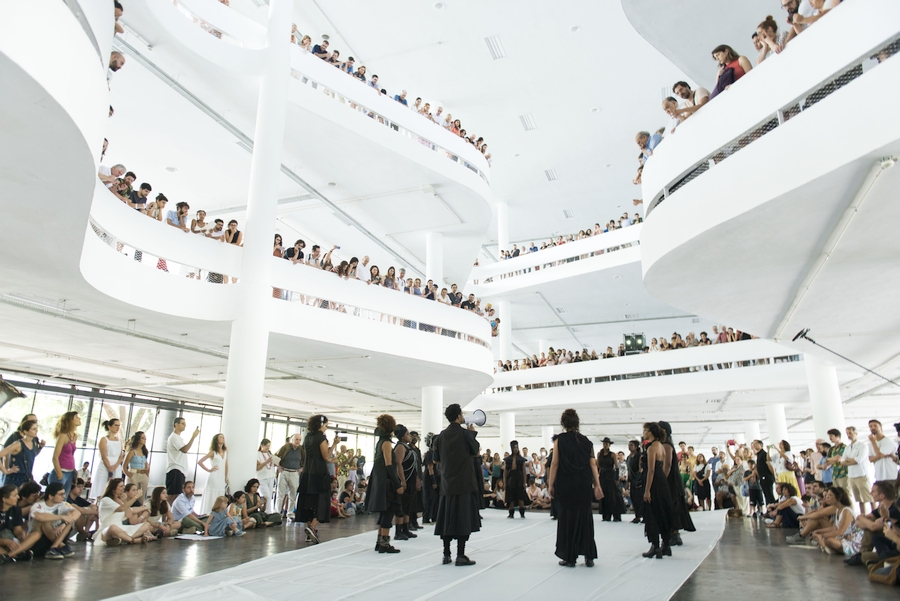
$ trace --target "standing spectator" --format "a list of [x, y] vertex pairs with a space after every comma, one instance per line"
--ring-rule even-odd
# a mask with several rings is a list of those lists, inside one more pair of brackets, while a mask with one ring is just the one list
[[128, 206], [137, 210], [145, 212], [145, 207], [148, 201], [149, 194], [152, 190], [150, 183], [142, 183], [138, 190], [130, 192], [128, 198]]
[[297, 511], [297, 520], [306, 524], [305, 531], [311, 542], [319, 544], [317, 528], [319, 523], [328, 523], [330, 519], [331, 495], [331, 479], [326, 465], [333, 464], [332, 449], [328, 444], [325, 434], [327, 428], [328, 420], [326, 416], [318, 414], [309, 418], [303, 447], [305, 458], [305, 465], [298, 484], [299, 497]]
[[727, 89], [753, 68], [749, 61], [745, 56], [739, 55], [728, 45], [719, 45], [712, 52], [712, 56], [718, 65], [717, 82], [715, 87], [710, 95], [710, 100], [714, 98], [719, 94]]
[[77, 438], [76, 430], [81, 424], [81, 419], [77, 412], [70, 411], [63, 414], [56, 425], [54, 431], [56, 442], [53, 455], [53, 466], [49, 479], [50, 483], [58, 482], [62, 483], [65, 493], [64, 498], [68, 496], [73, 484], [76, 471], [76, 466], [74, 456]]
[[662, 136], [658, 133], [651, 134], [645, 131], [641, 131], [636, 134], [635, 140], [641, 151], [641, 163], [645, 164], [648, 159], [652, 156], [654, 150], [662, 140]]
[[869, 503], [874, 510], [871, 492], [871, 483], [868, 476], [869, 458], [869, 448], [867, 443], [858, 440], [858, 434], [855, 427], [850, 426], [845, 429], [850, 442], [843, 454], [842, 464], [848, 468], [849, 489], [859, 504], [860, 513], [865, 515], [865, 504]]
[[183, 231], [189, 234], [190, 230], [187, 224], [187, 216], [190, 208], [187, 202], [180, 202], [176, 204], [176, 210], [168, 212], [166, 216], [166, 223]]
[[123, 67], [126, 61], [126, 57], [121, 52], [113, 51], [110, 55], [107, 76], [107, 82], [109, 83], [115, 73]]
[[282, 519], [287, 519], [287, 514], [295, 511], [294, 505], [296, 500], [299, 481], [299, 474], [304, 462], [304, 453], [301, 446], [302, 442], [301, 435], [294, 433], [275, 455], [279, 458], [278, 497], [276, 501], [276, 509], [281, 508]]
[[756, 455], [756, 473], [758, 477], [759, 485], [761, 486], [766, 505], [774, 504], [776, 500], [773, 493], [773, 487], [775, 479], [775, 471], [762, 442], [758, 440], [752, 441], [752, 448]]
[[868, 422], [870, 432], [869, 441], [871, 448], [870, 462], [874, 464], [875, 470], [875, 482], [895, 482], [898, 475], [898, 451], [893, 441], [883, 434], [882, 425], [880, 421], [873, 419]]
[[321, 59], [325, 60], [329, 59], [331, 55], [328, 51], [329, 42], [326, 39], [319, 44], [313, 46], [312, 51], [313, 55]]
[[[626, 458], [626, 462], [628, 473], [629, 493], [634, 511], [634, 517], [631, 523], [640, 523], [642, 517], [643, 491], [643, 479], [640, 469], [640, 443], [635, 440], [629, 440], [628, 444], [629, 454]], [[672, 470], [676, 466], [672, 466]]]
[[460, 307], [462, 300], [462, 293], [458, 292], [458, 288], [457, 284], [452, 284], [451, 289], [449, 296], [450, 304], [453, 306]]
[[694, 488], [701, 510], [706, 511], [710, 510], [711, 487], [709, 482], [711, 469], [704, 456], [701, 452], [697, 457], [696, 465], [690, 476], [694, 482]]
[[[174, 508], [176, 499], [182, 494], [188, 469], [186, 455], [199, 433], [199, 426], [195, 429], [190, 439], [186, 444], [181, 435], [187, 426], [183, 417], [176, 417], [173, 423], [173, 431], [167, 439], [166, 449], [167, 455], [166, 478], [166, 488], [168, 503]], [[175, 519], [181, 521], [180, 516]], [[191, 493], [193, 495], [193, 484]]]
[[842, 464], [842, 457], [846, 449], [846, 445], [841, 440], [841, 434], [838, 429], [834, 428], [827, 432], [832, 445], [827, 454], [826, 464], [831, 466], [832, 472], [832, 481], [833, 485], [849, 491], [848, 467]]
[[266, 501], [266, 505], [262, 506], [262, 511], [271, 512], [273, 506], [273, 502], [272, 498], [275, 484], [276, 466], [276, 457], [270, 452], [271, 442], [268, 438], [263, 438], [258, 449], [257, 462], [257, 468], [258, 490], [260, 496]]
[[680, 81], [673, 84], [673, 92], [677, 97], [681, 99], [681, 106], [678, 112], [681, 116], [685, 117], [690, 115], [697, 111], [709, 101], [710, 92], [701, 86], [693, 90], [687, 82]]
[[758, 40], [761, 46], [756, 63], [758, 65], [774, 54], [780, 54], [784, 48], [787, 41], [787, 31], [778, 32], [778, 26], [771, 14], [761, 23], [757, 27]]
[[397, 95], [394, 96], [394, 100], [398, 102], [407, 107], [408, 107], [408, 102], [406, 98], [407, 96], [407, 92], [406, 90], [402, 90], [401, 94]]
[[[225, 495], [229, 482], [227, 449], [224, 434], [220, 433], [214, 436], [210, 444], [208, 453], [201, 458], [197, 464], [200, 468], [209, 473], [201, 504], [201, 514], [207, 514], [211, 512], [216, 498]], [[211, 460], [211, 467], [206, 466], [206, 460]]]
[[102, 426], [107, 433], [98, 443], [98, 450], [101, 461], [97, 464], [97, 468], [93, 478], [95, 492], [101, 494], [106, 488], [106, 484], [109, 479], [122, 477], [122, 465], [125, 453], [119, 435], [121, 425], [119, 419], [113, 418], [103, 422]]
[[129, 483], [135, 484], [141, 491], [141, 495], [140, 499], [142, 503], [146, 496], [148, 487], [150, 466], [149, 461], [149, 453], [146, 446], [146, 434], [141, 431], [137, 431], [130, 441], [129, 448], [124, 460], [124, 472], [127, 477]]
[[6, 446], [0, 453], [0, 459], [9, 456], [8, 467], [1, 468], [5, 476], [5, 483], [13, 486], [20, 487], [25, 483], [33, 481], [32, 471], [35, 457], [39, 449], [37, 440], [38, 430], [38, 421], [27, 419], [20, 426], [17, 434], [19, 439]]
[[76, 477], [82, 479], [85, 483], [85, 496], [87, 496], [92, 485], [91, 480], [90, 462], [84, 462], [82, 468], [78, 470]]

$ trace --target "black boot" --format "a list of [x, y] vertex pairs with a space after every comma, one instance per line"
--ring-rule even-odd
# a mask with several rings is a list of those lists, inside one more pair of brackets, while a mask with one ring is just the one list
[[403, 530], [405, 534], [406, 534], [408, 538], [417, 538], [417, 535], [412, 532], [410, 528], [409, 523], [405, 523], [404, 525], [403, 523]]
[[663, 539], [662, 546], [660, 549], [660, 555], [667, 556], [671, 557], [672, 553], [669, 540], [667, 539]]
[[683, 544], [682, 537], [681, 539], [680, 533], [676, 532], [671, 536], [670, 540], [670, 544], [673, 546], [682, 546]]
[[457, 555], [455, 563], [456, 566], [465, 566], [474, 565], [477, 563], [474, 561], [469, 559], [465, 554], [465, 550], [466, 542], [468, 537], [466, 536], [465, 538], [461, 538], [457, 539]]
[[445, 565], [452, 563], [451, 554], [450, 543], [453, 538], [447, 537], [442, 537], [443, 547], [443, 557], [442, 564]]
[[510, 507], [508, 517], [508, 519], [514, 519], [514, 513], [515, 509], [514, 507]]
[[654, 543], [647, 552], [643, 553], [642, 556], [646, 558], [650, 558], [658, 556], [660, 551], [656, 543]]
[[409, 540], [409, 536], [407, 536], [402, 526], [398, 524], [395, 527], [395, 533], [394, 540], [397, 541], [404, 540]]
[[525, 510], [524, 506], [520, 506], [519, 508], [519, 512], [522, 519], [526, 518], [525, 517]]
[[390, 543], [390, 536], [380, 536], [380, 544], [378, 549], [379, 553], [387, 553], [391, 554], [400, 552], [400, 550], [393, 547]]

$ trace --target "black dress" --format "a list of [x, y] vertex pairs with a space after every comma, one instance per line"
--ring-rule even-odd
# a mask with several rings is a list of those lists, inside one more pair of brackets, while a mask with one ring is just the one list
[[375, 513], [390, 511], [397, 515], [400, 511], [400, 501], [396, 491], [396, 487], [390, 481], [381, 445], [385, 442], [391, 443], [391, 433], [382, 433], [378, 429], [375, 434], [379, 437], [376, 444], [372, 470], [369, 480], [368, 491], [366, 498], [366, 508], [368, 512]]
[[640, 453], [636, 453], [625, 458], [628, 467], [629, 489], [630, 495], [636, 518], [640, 518], [642, 514], [642, 509], [644, 488], [643, 487], [644, 482], [641, 467]]
[[523, 501], [526, 505], [530, 503], [530, 499], [525, 488], [525, 468], [526, 460], [518, 454], [516, 455], [511, 455], [504, 459], [506, 474], [506, 480], [504, 494], [504, 499], [507, 505], [517, 505], [518, 501]]
[[475, 432], [464, 429], [460, 424], [451, 423], [439, 436], [434, 446], [434, 461], [441, 464], [440, 496], [434, 534], [443, 537], [465, 538], [473, 532], [479, 531], [481, 520], [479, 512], [482, 502], [482, 492], [477, 485], [472, 458], [478, 456], [479, 448]]
[[685, 497], [684, 486], [681, 476], [678, 469], [677, 453], [673, 445], [667, 441], [664, 445], [668, 450], [671, 455], [671, 465], [667, 481], [669, 486], [670, 498], [673, 504], [674, 517], [672, 527], [672, 531], [683, 530], [694, 533], [695, 529]]
[[[645, 532], [649, 541], [654, 545], [660, 545], [660, 536], [664, 542], [668, 542], [670, 535], [674, 529], [674, 508], [666, 475], [664, 471], [664, 461], [656, 460], [653, 469], [654, 476], [650, 491], [650, 502], [643, 502], [642, 511], [645, 527]], [[648, 473], [648, 456], [646, 450], [641, 456], [641, 463], [645, 476], [644, 483], [646, 491], [646, 478]], [[670, 466], [670, 472], [675, 471]], [[667, 449], [663, 445], [663, 450]]]
[[605, 453], [602, 449], [598, 454], [597, 458], [600, 482], [604, 497], [600, 501], [599, 513], [601, 513], [605, 522], [614, 519], [619, 522], [625, 509], [624, 502], [618, 484], [618, 473], [615, 467], [614, 455], [610, 450]]
[[402, 445], [405, 449], [403, 463], [399, 466], [402, 470], [402, 476], [400, 472], [397, 473], [405, 483], [405, 488], [404, 493], [400, 498], [403, 516], [414, 517], [419, 510], [416, 500], [418, 493], [416, 489], [417, 477], [417, 457], [408, 444], [403, 442], [398, 442], [394, 449]]
[[[437, 507], [439, 495], [439, 488], [434, 488], [435, 483], [439, 487], [440, 479], [439, 464], [433, 463], [433, 452], [430, 448], [424, 455], [424, 462], [425, 468], [424, 472], [423, 485], [424, 508], [423, 513], [423, 522], [429, 523], [435, 520], [437, 513]], [[429, 474], [428, 468], [430, 465], [434, 471], [434, 474]]]
[[296, 513], [297, 521], [305, 523], [315, 519], [322, 523], [330, 522], [331, 496], [331, 478], [327, 469], [327, 463], [321, 454], [320, 444], [327, 441], [323, 432], [308, 432], [305, 437], [303, 444], [306, 458], [303, 470], [300, 475], [298, 487], [298, 501]]
[[594, 559], [598, 557], [591, 509], [593, 494], [593, 477], [589, 462], [593, 456], [593, 446], [587, 438], [575, 432], [565, 432], [556, 438], [558, 453], [552, 460], [557, 463], [556, 478], [554, 482], [554, 499], [557, 503], [557, 535], [555, 555], [563, 560], [574, 563], [579, 555], [583, 555], [586, 559]]

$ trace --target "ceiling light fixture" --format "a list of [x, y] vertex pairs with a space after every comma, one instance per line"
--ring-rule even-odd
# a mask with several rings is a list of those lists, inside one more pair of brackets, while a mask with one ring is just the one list
[[525, 131], [531, 131], [536, 129], [536, 124], [534, 120], [533, 115], [529, 113], [530, 114], [520, 115], [519, 117]]
[[330, 187], [336, 187], [337, 185], [337, 183], [333, 182], [329, 182], [326, 184]]
[[441, 2], [438, 2], [434, 4], [434, 8], [437, 10], [441, 10], [445, 8], [445, 4]]
[[573, 26], [570, 28], [570, 32], [574, 33], [578, 33], [576, 32], [580, 31], [580, 27], [576, 25], [577, 26]]
[[555, 181], [559, 178], [555, 169], [549, 169], [544, 171], [546, 177], [548, 181]]
[[558, 314], [562, 314], [567, 313], [567, 308], [562, 306], [560, 307], [556, 307], [555, 310]]
[[620, 275], [616, 275], [615, 274], [614, 279], [620, 279], [623, 277]]
[[598, 107], [592, 107], [590, 110], [591, 113], [598, 113], [600, 112], [600, 108]]
[[330, 39], [330, 36], [326, 34], [322, 34], [320, 37], [324, 40], [326, 40], [326, 41]]
[[165, 170], [171, 173], [174, 173], [178, 171], [179, 170], [175, 167], [173, 166], [169, 166], [165, 168]]
[[515, 157], [519, 157], [520, 155], [521, 154], [517, 153], [513, 156]]
[[484, 38], [493, 59], [498, 60], [507, 57], [507, 55], [499, 36], [492, 36], [490, 37]]

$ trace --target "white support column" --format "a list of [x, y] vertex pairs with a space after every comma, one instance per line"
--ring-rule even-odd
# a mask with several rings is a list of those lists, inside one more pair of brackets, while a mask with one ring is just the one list
[[437, 285], [439, 290], [444, 286], [443, 281], [443, 245], [442, 234], [438, 232], [428, 232], [426, 236], [426, 280], [430, 279]]
[[422, 388], [422, 414], [421, 435], [423, 439], [428, 433], [439, 434], [442, 430], [446, 422], [443, 415], [443, 388], [439, 386], [427, 386]]
[[508, 217], [508, 203], [498, 203], [497, 205], [498, 239], [497, 237], [499, 251], [510, 250], [509, 238]]
[[735, 441], [738, 445], [743, 444], [747, 444], [747, 441], [745, 433], [734, 433], [733, 437]]
[[539, 339], [539, 353], [547, 353], [549, 352], [550, 344], [548, 340], [541, 339], [540, 341]]
[[810, 354], [804, 354], [804, 363], [806, 371], [816, 438], [827, 440], [827, 430], [835, 428], [844, 433], [845, 425], [844, 414], [839, 385], [834, 367], [826, 364], [816, 357]]
[[498, 338], [500, 359], [504, 361], [513, 359], [511, 330], [512, 328], [512, 316], [511, 303], [508, 301], [500, 301], [497, 303], [500, 321]]
[[541, 434], [542, 446], [546, 448], [548, 452], [552, 449], [553, 443], [552, 438], [556, 432], [555, 433], [556, 428], [553, 426], [542, 426]]
[[771, 404], [766, 406], [766, 413], [768, 434], [769, 444], [777, 445], [780, 440], [788, 440], [788, 431], [784, 408], [783, 404]]
[[498, 450], [502, 457], [504, 452], [509, 450], [509, 443], [513, 440], [515, 440], [515, 412], [501, 412], [499, 415], [500, 441], [502, 448]]
[[270, 0], [269, 10], [265, 70], [261, 77], [255, 128], [246, 220], [243, 229], [246, 234], [237, 293], [237, 317], [232, 324], [222, 419], [222, 429], [230, 451], [229, 474], [231, 482], [245, 482], [256, 475], [255, 462], [261, 414], [269, 332], [267, 304], [272, 302], [270, 276], [272, 262], [271, 243], [275, 225], [287, 97], [287, 87], [290, 70], [289, 51], [293, 0]]
[[761, 434], [759, 424], [758, 422], [745, 422], [745, 435], [748, 442], [747, 444], [755, 440], [761, 440]]

